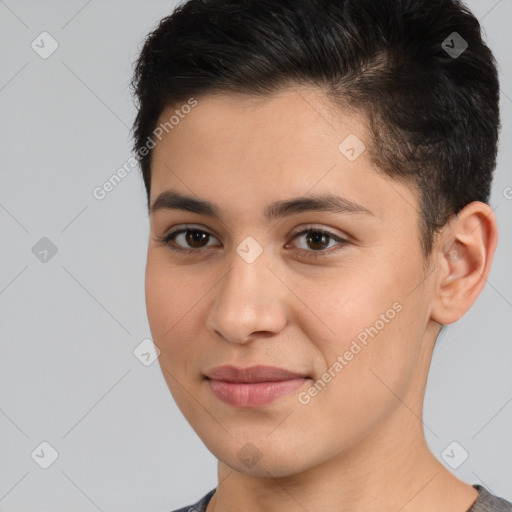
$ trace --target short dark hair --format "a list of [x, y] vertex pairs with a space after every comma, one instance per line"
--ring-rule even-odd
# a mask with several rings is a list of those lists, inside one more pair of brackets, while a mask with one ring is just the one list
[[[134, 149], [139, 160], [149, 202], [151, 179], [151, 153], [147, 144], [164, 108], [204, 95], [229, 92], [265, 97], [288, 86], [319, 85], [335, 104], [362, 111], [367, 119], [371, 139], [367, 145], [371, 161], [390, 177], [407, 182], [416, 188], [420, 202], [419, 223], [424, 254], [430, 256], [435, 234], [451, 217], [473, 200], [488, 203], [496, 158], [500, 126], [498, 73], [493, 55], [482, 39], [479, 22], [463, 3], [456, 0], [191, 0], [177, 6], [172, 14], [162, 19], [155, 30], [148, 35], [136, 64], [131, 85], [138, 101], [138, 111], [133, 127]], [[448, 48], [463, 48], [465, 41], [467, 48], [457, 57]]]

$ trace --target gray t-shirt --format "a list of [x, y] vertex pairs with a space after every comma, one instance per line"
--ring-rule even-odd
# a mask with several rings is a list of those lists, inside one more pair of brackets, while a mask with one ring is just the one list
[[[472, 485], [478, 490], [478, 496], [476, 500], [467, 512], [512, 512], [512, 504], [504, 499], [496, 496], [492, 494], [483, 487], [477, 484]], [[187, 507], [181, 508], [171, 512], [205, 512], [208, 504], [215, 492], [216, 488], [214, 488], [200, 500], [196, 503]]]

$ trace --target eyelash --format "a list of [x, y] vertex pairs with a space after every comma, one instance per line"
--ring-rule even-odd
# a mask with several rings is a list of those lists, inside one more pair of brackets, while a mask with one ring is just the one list
[[[303, 235], [314, 233], [320, 233], [335, 241], [340, 245], [340, 249], [333, 251], [329, 251], [325, 249], [317, 251], [309, 251], [301, 250], [303, 257], [313, 259], [327, 256], [333, 252], [337, 252], [350, 242], [328, 231], [317, 228], [310, 227], [293, 235], [292, 240], [294, 240]], [[202, 250], [200, 249], [193, 249], [179, 248], [171, 244], [178, 235], [189, 231], [204, 233], [210, 236], [214, 236], [207, 231], [189, 226], [185, 226], [181, 228], [170, 232], [157, 240], [166, 245], [172, 250], [184, 254], [196, 254]]]

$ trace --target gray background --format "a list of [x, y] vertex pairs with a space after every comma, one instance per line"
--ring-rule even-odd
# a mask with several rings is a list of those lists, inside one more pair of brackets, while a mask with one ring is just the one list
[[[1, 350], [0, 361], [0, 511], [168, 511], [195, 501], [216, 485], [216, 462], [179, 412], [168, 390], [157, 363], [145, 367], [132, 351], [150, 334], [144, 303], [144, 267], [149, 230], [143, 184], [136, 168], [102, 200], [95, 199], [91, 191], [102, 184], [130, 158], [129, 128], [136, 113], [128, 86], [135, 58], [145, 35], [164, 16], [170, 13], [175, 3], [160, 0], [144, 1], [0, 0], [0, 150], [2, 182], [0, 189], [1, 256], [0, 271]], [[489, 282], [475, 305], [460, 322], [447, 328], [436, 348], [427, 390], [424, 416], [428, 443], [438, 458], [454, 440], [470, 455], [453, 473], [470, 483], [481, 483], [494, 493], [512, 500], [512, 339], [510, 325], [512, 309], [512, 198], [512, 171], [512, 123], [511, 0], [472, 0], [468, 4], [483, 25], [488, 42], [500, 65], [503, 129], [492, 200], [500, 230], [500, 240]], [[46, 30], [60, 46], [45, 60], [30, 46], [34, 40], [47, 51], [51, 42], [37, 37]], [[32, 248], [43, 250], [46, 236], [58, 250], [43, 263]], [[58, 452], [58, 459], [45, 470], [39, 466], [52, 454], [38, 445], [45, 440]], [[451, 458], [458, 459], [463, 452], [457, 444]]]

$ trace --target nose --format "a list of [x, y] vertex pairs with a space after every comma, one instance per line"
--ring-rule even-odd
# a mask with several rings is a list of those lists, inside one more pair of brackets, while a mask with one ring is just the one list
[[247, 343], [256, 337], [276, 335], [283, 330], [287, 322], [286, 303], [285, 303], [287, 291], [284, 285], [268, 267], [269, 261], [264, 250], [256, 260], [250, 263], [246, 261], [234, 251], [229, 269], [218, 285], [212, 292], [216, 294], [209, 313], [207, 323], [208, 328], [227, 341], [240, 344]]

